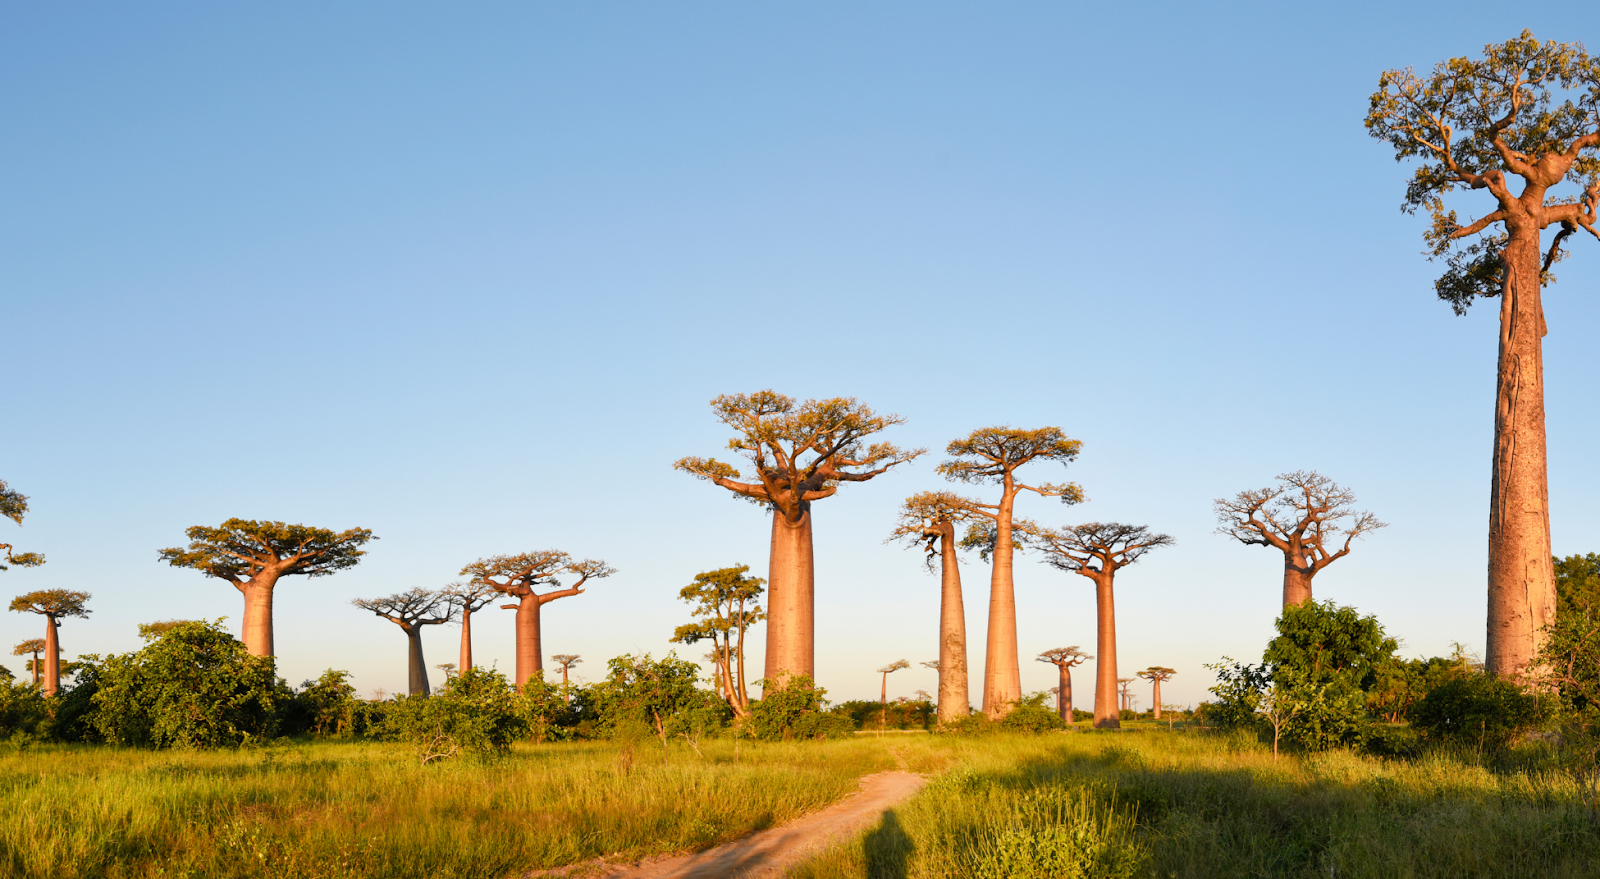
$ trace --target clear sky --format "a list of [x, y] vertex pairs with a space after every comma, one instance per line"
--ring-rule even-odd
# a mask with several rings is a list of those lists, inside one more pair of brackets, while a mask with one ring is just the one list
[[[373, 529], [381, 538], [356, 570], [278, 587], [280, 672], [294, 684], [329, 667], [351, 670], [361, 691], [404, 689], [404, 637], [349, 600], [445, 584], [477, 557], [554, 547], [611, 562], [620, 573], [545, 609], [546, 651], [581, 653], [589, 680], [625, 651], [663, 652], [687, 610], [675, 597], [696, 571], [742, 562], [765, 574], [768, 524], [762, 511], [670, 469], [679, 456], [722, 454], [728, 436], [705, 405], [714, 395], [771, 388], [801, 398], [846, 395], [909, 420], [886, 438], [932, 455], [816, 505], [818, 677], [834, 698], [875, 698], [880, 664], [937, 657], [938, 585], [914, 552], [883, 544], [901, 498], [945, 485], [932, 471], [946, 442], [983, 425], [1059, 426], [1085, 445], [1071, 468], [1039, 464], [1035, 479], [1079, 481], [1091, 500], [1076, 508], [1025, 498], [1019, 512], [1052, 525], [1099, 519], [1145, 523], [1178, 539], [1118, 577], [1122, 670], [1171, 665], [1170, 701], [1204, 699], [1209, 660], [1258, 657], [1279, 606], [1281, 560], [1217, 535], [1210, 502], [1294, 469], [1320, 469], [1391, 524], [1317, 578], [1317, 594], [1377, 615], [1413, 656], [1482, 648], [1496, 313], [1493, 303], [1458, 318], [1433, 297], [1419, 219], [1398, 212], [1407, 172], [1360, 124], [1380, 71], [1476, 52], [1529, 26], [1542, 39], [1594, 38], [1594, 5], [1350, 4], [386, 4], [7, 4], [0, 26], [0, 315], [6, 339], [0, 477], [32, 498], [24, 528], [0, 521], [0, 539], [49, 555], [45, 568], [0, 573], [7, 594], [54, 586], [92, 591], [93, 618], [62, 625], [68, 654], [135, 649], [135, 623], [173, 617], [241, 618], [241, 598], [228, 584], [157, 562], [189, 526], [240, 517]], [[1579, 237], [1546, 300], [1552, 516], [1557, 554], [1599, 550], [1594, 395], [1600, 245]], [[1045, 648], [1095, 642], [1090, 582], [1019, 558], [1017, 579], [1025, 689], [1051, 687], [1055, 669], [1027, 659]], [[512, 668], [512, 613], [494, 609], [474, 620], [479, 659]], [[988, 571], [974, 557], [964, 567], [973, 668], [982, 666]], [[454, 661], [459, 628], [428, 631], [429, 663]], [[891, 694], [935, 689], [935, 673], [918, 667], [891, 677]], [[6, 614], [0, 638], [38, 637], [38, 618]]]

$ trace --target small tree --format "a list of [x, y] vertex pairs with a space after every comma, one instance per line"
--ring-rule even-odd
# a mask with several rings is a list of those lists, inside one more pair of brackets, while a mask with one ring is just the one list
[[[558, 549], [481, 559], [463, 568], [460, 573], [471, 578], [471, 583], [487, 586], [502, 594], [516, 598], [517, 604], [502, 605], [502, 609], [516, 610], [516, 684], [520, 685], [543, 671], [542, 652], [542, 606], [552, 601], [584, 593], [584, 584], [591, 580], [605, 578], [615, 573], [615, 569], [601, 561], [591, 559], [577, 560]], [[542, 593], [536, 590], [548, 586], [559, 587], [562, 576], [576, 577], [570, 586]]]
[[32, 683], [36, 686], [40, 684], [41, 674], [40, 655], [46, 648], [46, 640], [36, 638], [25, 640], [16, 645], [13, 655], [24, 656], [31, 654], [32, 658], [28, 664], [28, 668], [32, 673]]
[[937, 557], [941, 576], [940, 632], [940, 659], [924, 665], [939, 671], [938, 717], [941, 724], [951, 723], [968, 715], [970, 710], [965, 614], [959, 567], [956, 555], [957, 541], [954, 523], [969, 519], [973, 502], [948, 492], [924, 492], [907, 499], [902, 506], [899, 520], [889, 539], [902, 541], [925, 550], [925, 565], [931, 569]]
[[[9, 487], [4, 481], [0, 479], [0, 515], [10, 519], [20, 526], [28, 509], [27, 497]], [[12, 545], [8, 543], [0, 543], [0, 551], [4, 554], [5, 564], [0, 564], [0, 570], [7, 570], [6, 564], [22, 567], [36, 567], [45, 563], [43, 554], [33, 553], [15, 553]]]
[[457, 608], [446, 600], [446, 596], [439, 592], [418, 588], [377, 599], [354, 599], [351, 604], [397, 624], [408, 638], [408, 695], [427, 697], [430, 693], [421, 638], [423, 626], [443, 624], [452, 620]]
[[762, 595], [764, 579], [744, 576], [750, 568], [745, 564], [696, 574], [692, 583], [680, 589], [680, 598], [693, 606], [691, 613], [698, 620], [677, 627], [670, 641], [690, 644], [710, 640], [718, 687], [737, 718], [743, 718], [749, 714], [745, 662], [745, 638], [748, 628], [766, 618], [766, 614], [757, 602]]
[[348, 671], [329, 669], [315, 681], [305, 680], [297, 697], [305, 705], [309, 723], [315, 735], [340, 737], [354, 731], [354, 724], [357, 701], [354, 688], [349, 682], [350, 675]]
[[1093, 657], [1083, 652], [1077, 645], [1047, 650], [1038, 655], [1038, 661], [1056, 665], [1059, 671], [1059, 684], [1055, 691], [1058, 698], [1058, 711], [1063, 721], [1069, 724], [1073, 723], [1073, 697], [1071, 673], [1072, 668]]
[[885, 728], [887, 723], [887, 674], [907, 668], [911, 665], [906, 659], [900, 659], [876, 670], [882, 675], [882, 687], [881, 702], [883, 710], [882, 722]]
[[1153, 688], [1152, 700], [1155, 721], [1161, 719], [1162, 704], [1161, 699], [1161, 684], [1175, 675], [1175, 669], [1153, 666], [1143, 671], [1137, 672], [1137, 676], [1151, 681]]
[[1117, 682], [1120, 694], [1120, 711], [1132, 711], [1132, 706], [1130, 688], [1132, 683], [1137, 678], [1118, 678]]
[[678, 460], [673, 468], [715, 484], [772, 512], [765, 678], [778, 680], [792, 674], [814, 675], [815, 653], [814, 571], [811, 506], [814, 502], [835, 495], [843, 483], [867, 481], [921, 455], [925, 450], [902, 450], [889, 443], [866, 441], [888, 428], [905, 422], [899, 415], [880, 415], [851, 398], [797, 401], [770, 390], [750, 394], [720, 395], [710, 403], [719, 421], [736, 432], [727, 447], [748, 460], [755, 482], [742, 482], [739, 469], [711, 458], [688, 457]]
[[456, 666], [458, 670], [463, 671], [474, 666], [471, 624], [472, 614], [482, 609], [490, 603], [498, 592], [493, 586], [483, 582], [452, 583], [440, 592], [443, 599], [453, 607], [460, 620], [462, 627], [460, 659]]
[[91, 612], [84, 606], [91, 597], [90, 593], [57, 589], [34, 591], [17, 597], [9, 604], [12, 612], [31, 612], [44, 616], [46, 621], [44, 656], [43, 690], [46, 695], [56, 694], [60, 687], [61, 670], [58, 631], [61, 619], [70, 617], [87, 618]]
[[564, 705], [570, 705], [569, 671], [571, 667], [582, 662], [580, 654], [553, 654], [552, 658], [559, 664], [562, 677], [562, 692]]
[[357, 565], [365, 551], [359, 548], [375, 538], [369, 530], [356, 528], [341, 532], [284, 522], [246, 520], [234, 518], [217, 527], [195, 526], [185, 532], [191, 541], [188, 547], [162, 549], [159, 557], [174, 567], [190, 568], [231, 583], [244, 597], [245, 605], [241, 638], [254, 656], [275, 656], [272, 609], [275, 584], [285, 576], [323, 577]]
[[1284, 731], [1294, 719], [1307, 707], [1307, 703], [1293, 687], [1274, 677], [1265, 685], [1256, 701], [1256, 710], [1273, 729], [1273, 753], [1274, 761], [1278, 761], [1280, 740]]
[[145, 641], [151, 641], [163, 636], [177, 627], [198, 621], [173, 619], [148, 623], [138, 624], [138, 636]]
[[1313, 471], [1298, 471], [1278, 475], [1278, 485], [1241, 492], [1231, 499], [1218, 499], [1213, 503], [1220, 523], [1218, 531], [1245, 544], [1269, 547], [1279, 551], [1284, 557], [1283, 607], [1312, 600], [1312, 578], [1332, 562], [1348, 554], [1353, 540], [1386, 525], [1369, 512], [1354, 512], [1355, 493]]

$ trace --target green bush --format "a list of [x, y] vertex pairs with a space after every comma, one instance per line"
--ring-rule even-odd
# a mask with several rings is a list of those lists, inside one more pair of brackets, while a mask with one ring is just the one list
[[1050, 694], [1041, 692], [1013, 702], [1011, 711], [999, 720], [991, 720], [981, 712], [975, 712], [941, 727], [939, 732], [964, 736], [979, 736], [1005, 732], [1038, 733], [1066, 728], [1065, 723], [1055, 711], [1046, 704]]
[[792, 676], [783, 687], [768, 678], [758, 681], [764, 696], [750, 704], [749, 732], [756, 738], [766, 740], [814, 739], [842, 737], [854, 732], [855, 724], [850, 715], [827, 711], [826, 690], [815, 686], [809, 674]]
[[527, 735], [527, 720], [517, 694], [503, 675], [494, 670], [475, 667], [455, 675], [433, 696], [416, 695], [400, 698], [389, 704], [378, 732], [383, 738], [411, 743], [422, 764], [467, 754], [488, 757], [505, 753], [513, 742]]
[[351, 675], [348, 671], [329, 669], [315, 681], [306, 680], [296, 695], [293, 706], [298, 716], [295, 723], [284, 722], [284, 727], [308, 732], [318, 737], [343, 738], [357, 735], [357, 712], [361, 701], [355, 695], [355, 688], [348, 682]]
[[51, 723], [50, 707], [38, 686], [9, 679], [0, 679], [0, 739], [15, 739], [20, 740], [48, 733]]
[[1514, 682], [1477, 673], [1447, 681], [1431, 690], [1412, 711], [1412, 725], [1426, 741], [1443, 743], [1474, 749], [1480, 753], [1498, 754], [1514, 741], [1543, 724], [1549, 715], [1548, 708], [1536, 695], [1526, 692]]

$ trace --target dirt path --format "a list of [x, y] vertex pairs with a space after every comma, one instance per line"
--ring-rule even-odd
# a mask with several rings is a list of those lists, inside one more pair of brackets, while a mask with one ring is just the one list
[[777, 877], [817, 853], [873, 826], [887, 809], [916, 793], [927, 782], [923, 777], [904, 771], [888, 771], [862, 777], [858, 791], [843, 801], [790, 822], [697, 854], [653, 857], [634, 864], [614, 865], [575, 873], [596, 879], [721, 879], [731, 877]]

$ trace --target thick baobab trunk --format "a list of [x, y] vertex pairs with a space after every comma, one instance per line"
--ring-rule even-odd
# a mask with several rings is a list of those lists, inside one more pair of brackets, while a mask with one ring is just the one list
[[462, 607], [462, 630], [459, 661], [458, 666], [458, 673], [464, 674], [472, 668], [473, 659], [472, 652], [471, 619], [471, 602], [467, 601]]
[[241, 638], [250, 654], [258, 656], [275, 656], [273, 624], [273, 594], [276, 578], [265, 574], [258, 574], [255, 578], [240, 587], [245, 601]]
[[1161, 700], [1160, 693], [1161, 681], [1158, 679], [1153, 679], [1153, 704], [1154, 720], [1161, 720]]
[[1119, 701], [1113, 585], [1113, 577], [1105, 575], [1095, 577], [1097, 609], [1097, 629], [1096, 682], [1094, 706], [1094, 727], [1107, 729], [1120, 729], [1120, 715], [1117, 707]]
[[39, 686], [41, 682], [41, 674], [42, 670], [41, 663], [41, 654], [36, 650], [33, 654], [32, 668], [33, 682], [34, 686]]
[[1541, 628], [1555, 620], [1555, 592], [1549, 520], [1542, 354], [1545, 326], [1540, 293], [1540, 245], [1538, 227], [1524, 228], [1508, 223], [1510, 237], [1503, 257], [1506, 281], [1502, 295], [1488, 557], [1487, 671], [1502, 678], [1525, 675], [1535, 663], [1543, 641]]
[[1063, 664], [1059, 666], [1058, 697], [1058, 710], [1064, 722], [1073, 724], [1073, 712], [1071, 674], [1070, 667]]
[[1013, 571], [1012, 517], [1013, 493], [1008, 476], [997, 517], [997, 539], [992, 555], [991, 589], [987, 636], [983, 711], [991, 719], [1003, 718], [1021, 697], [1020, 670], [1017, 642], [1016, 610]]
[[938, 719], [940, 724], [952, 722], [967, 716], [971, 710], [968, 683], [966, 633], [963, 596], [955, 545], [955, 527], [947, 521], [940, 536], [941, 558], [941, 605], [938, 701]]
[[422, 626], [403, 627], [408, 639], [408, 694], [428, 696], [430, 691], [423, 651], [421, 636]]
[[536, 594], [523, 596], [516, 611], [516, 681], [519, 687], [537, 674], [542, 675], [541, 602]]
[[[46, 615], [46, 631], [44, 655], [43, 692], [47, 695], [52, 695], [58, 692], [60, 684], [60, 653], [58, 637], [59, 622], [54, 616]], [[35, 665], [36, 670], [39, 666], [37, 659]]]
[[1282, 598], [1284, 608], [1305, 603], [1312, 600], [1312, 575], [1301, 569], [1297, 566], [1292, 558], [1286, 556]]
[[783, 682], [791, 675], [814, 676], [814, 571], [812, 525], [809, 504], [804, 504], [799, 521], [791, 524], [781, 511], [774, 511], [769, 564], [767, 636], [765, 659], [765, 677], [776, 682]]

